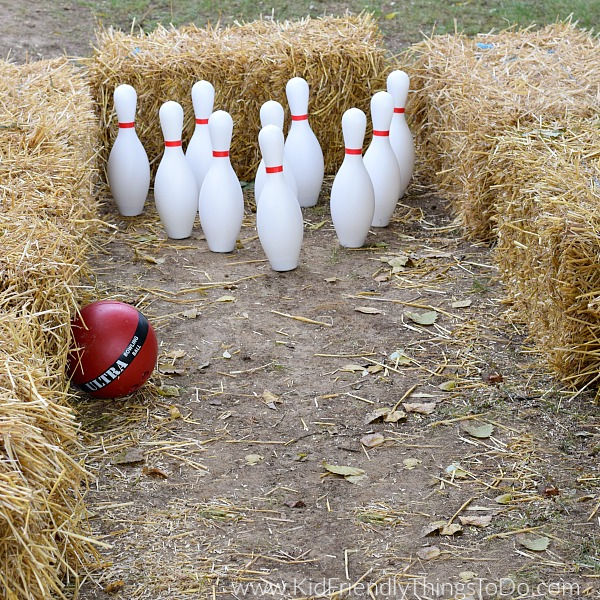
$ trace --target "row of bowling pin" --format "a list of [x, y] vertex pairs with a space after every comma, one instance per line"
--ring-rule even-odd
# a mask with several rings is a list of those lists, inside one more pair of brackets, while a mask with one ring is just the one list
[[[165, 152], [156, 174], [155, 195], [157, 209], [169, 237], [179, 239], [190, 236], [198, 207], [203, 229], [210, 249], [217, 252], [233, 251], [243, 217], [243, 197], [238, 179], [229, 162], [229, 149], [233, 125], [230, 115], [222, 110], [213, 113], [214, 89], [210, 83], [203, 81], [194, 84], [192, 95], [197, 126], [184, 156], [181, 145], [183, 110], [176, 102], [167, 102], [161, 108], [159, 114], [165, 142]], [[374, 140], [365, 156], [366, 170], [362, 163], [362, 146], [367, 118], [357, 108], [346, 112], [343, 121], [346, 157], [334, 183], [331, 202], [332, 218], [342, 246], [361, 246], [371, 223], [367, 217], [372, 212], [374, 226], [385, 226], [410, 177], [413, 159], [412, 140], [402, 114], [409, 80], [403, 72], [394, 72], [388, 79], [388, 89], [397, 96], [403, 96], [394, 108], [393, 101], [385, 91], [372, 98]], [[315, 205], [319, 194], [323, 177], [323, 156], [318, 142], [308, 123], [308, 84], [302, 78], [294, 78], [285, 86], [293, 121], [279, 161], [279, 136], [272, 129], [261, 133], [259, 140], [263, 157], [256, 176], [255, 191], [258, 206], [265, 182], [267, 174], [280, 173], [296, 202], [290, 213], [295, 235], [285, 234], [281, 219], [286, 213], [280, 210], [286, 203], [269, 200], [261, 211], [257, 209], [257, 227], [261, 242], [274, 269], [287, 270], [296, 266], [291, 259], [276, 260], [278, 253], [296, 254], [296, 250], [287, 250], [285, 245], [300, 248], [302, 237], [302, 217], [299, 207]], [[125, 215], [139, 214], [142, 210], [149, 186], [150, 176], [147, 156], [135, 132], [136, 92], [131, 86], [123, 85], [115, 89], [115, 106], [119, 122], [119, 133], [110, 154], [108, 168], [109, 182], [120, 212]], [[398, 166], [387, 137], [395, 132], [392, 115], [402, 115], [397, 137], [406, 137], [409, 168], [404, 171], [405, 177], [393, 175]], [[282, 143], [283, 109], [279, 103], [270, 100], [261, 107], [261, 126], [271, 125], [279, 129]], [[265, 152], [282, 164], [265, 168]], [[387, 205], [377, 212], [377, 199]], [[279, 189], [279, 197], [290, 196]], [[282, 241], [268, 241], [269, 235]], [[272, 188], [283, 188], [273, 183]]]

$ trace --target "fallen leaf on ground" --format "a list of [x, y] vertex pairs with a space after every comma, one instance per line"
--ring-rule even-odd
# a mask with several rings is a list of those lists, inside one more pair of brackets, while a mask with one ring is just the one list
[[442, 383], [438, 386], [441, 390], [446, 391], [452, 391], [456, 386], [456, 382], [452, 380], [450, 380]]
[[384, 18], [387, 20], [391, 20], [396, 18], [398, 14], [397, 12], [392, 12], [385, 14]]
[[367, 414], [364, 421], [365, 424], [369, 424], [383, 417], [389, 413], [391, 409], [388, 407], [382, 407], [374, 410]]
[[488, 382], [486, 383], [494, 384], [503, 382], [503, 375], [497, 372], [487, 372], [489, 373], [485, 373], [482, 377], [483, 381]]
[[327, 472], [343, 477], [347, 481], [353, 484], [358, 484], [367, 478], [365, 471], [359, 468], [347, 466], [332, 465], [323, 460], [323, 465]]
[[409, 319], [416, 323], [424, 326], [428, 326], [433, 324], [437, 320], [438, 314], [436, 311], [428, 311], [422, 313], [408, 312], [406, 313]]
[[262, 395], [262, 399], [269, 408], [276, 410], [275, 403], [282, 403], [280, 397], [274, 394], [268, 390], [264, 390]]
[[369, 448], [375, 447], [380, 445], [384, 443], [385, 439], [381, 433], [374, 433], [372, 434], [368, 434], [363, 436], [360, 440], [363, 445]]
[[138, 448], [131, 448], [123, 451], [113, 458], [112, 457], [111, 463], [114, 465], [123, 465], [134, 464], [139, 463], [144, 461], [144, 455], [142, 450]]
[[371, 374], [375, 374], [385, 369], [384, 368], [382, 365], [372, 365], [366, 368], [366, 370]]
[[164, 397], [180, 397], [180, 389], [178, 386], [166, 385], [162, 385], [156, 389], [158, 394]]
[[431, 523], [427, 525], [423, 526], [420, 533], [421, 537], [426, 537], [435, 534], [439, 533], [440, 530], [447, 525], [447, 521], [443, 520], [439, 520]]
[[368, 372], [365, 367], [362, 366], [357, 364], [347, 364], [345, 365], [339, 369], [339, 371], [346, 372]]
[[459, 463], [451, 463], [445, 470], [447, 474], [460, 479], [469, 477], [468, 475], [461, 467]]
[[176, 349], [163, 353], [160, 358], [164, 358], [171, 359], [174, 361], [180, 358], [182, 358], [186, 356], [186, 351], [180, 349]]
[[356, 306], [354, 310], [361, 313], [366, 314], [384, 314], [382, 310], [373, 307], [363, 306]]
[[402, 420], [406, 420], [407, 416], [405, 412], [401, 410], [391, 411], [384, 415], [384, 422], [395, 423]]
[[216, 299], [215, 302], [235, 302], [236, 300], [236, 298], [234, 296], [230, 295], [223, 295]]
[[415, 458], [407, 458], [402, 461], [406, 469], [411, 470], [415, 468], [420, 464], [423, 462], [419, 459]]
[[560, 493], [559, 489], [555, 486], [550, 484], [545, 486], [542, 489], [542, 494], [545, 496], [550, 497], [559, 495]]
[[529, 534], [520, 534], [516, 536], [517, 542], [522, 546], [532, 551], [541, 552], [546, 550], [550, 542], [550, 538], [543, 536], [536, 536]]
[[329, 283], [333, 283], [340, 280], [337, 277], [333, 276], [334, 277], [328, 277], [323, 280]]
[[382, 258], [382, 261], [388, 264], [393, 267], [392, 273], [401, 272], [410, 260], [409, 256], [402, 254], [398, 256], [388, 257]]
[[422, 414], [429, 414], [433, 413], [436, 408], [437, 404], [436, 402], [427, 402], [425, 403], [403, 403], [403, 407], [406, 412], [410, 412]]
[[264, 458], [262, 455], [256, 454], [249, 454], [245, 456], [246, 465], [247, 464], [251, 466], [255, 465], [261, 462]]
[[437, 557], [441, 554], [439, 547], [435, 546], [428, 546], [421, 548], [416, 552], [417, 556], [423, 560], [431, 560]]
[[471, 436], [480, 439], [486, 439], [490, 437], [494, 431], [494, 425], [487, 423], [479, 425], [471, 421], [467, 421], [462, 423], [462, 430]]
[[200, 314], [199, 310], [196, 308], [186, 310], [181, 313], [184, 317], [189, 319], [193, 319], [197, 318]]
[[446, 525], [440, 529], [440, 535], [449, 536], [459, 533], [463, 532], [462, 526], [456, 523]]
[[506, 504], [510, 503], [513, 499], [513, 497], [511, 493], [505, 493], [500, 495], [495, 498], [495, 502], [499, 504]]
[[173, 405], [172, 405], [170, 406], [169, 407], [169, 414], [170, 418], [174, 420], [182, 417], [182, 415], [178, 407]]
[[105, 593], [113, 594], [115, 593], [125, 586], [125, 584], [124, 580], [117, 580], [107, 584], [104, 588]]
[[306, 506], [305, 502], [301, 500], [288, 500], [284, 502], [284, 505], [290, 508], [305, 508]]
[[467, 583], [477, 577], [477, 573], [472, 571], [466, 570], [467, 571], [463, 571], [459, 572], [459, 577], [462, 582]]
[[164, 263], [166, 259], [163, 257], [159, 258], [136, 251], [137, 256], [142, 259], [150, 263], [159, 265]]
[[402, 365], [410, 365], [412, 362], [410, 358], [404, 353], [403, 349], [398, 349], [400, 350], [395, 351], [390, 354], [389, 359], [395, 363], [395, 366]]
[[164, 471], [156, 467], [143, 467], [142, 472], [146, 476], [164, 479], [168, 479], [168, 474]]
[[451, 307], [454, 308], [464, 308], [469, 307], [473, 304], [471, 299], [466, 299], [464, 300], [459, 300], [452, 302]]
[[488, 515], [474, 516], [467, 515], [458, 517], [462, 525], [469, 525], [479, 527], [486, 527], [490, 524], [492, 519], [492, 515]]

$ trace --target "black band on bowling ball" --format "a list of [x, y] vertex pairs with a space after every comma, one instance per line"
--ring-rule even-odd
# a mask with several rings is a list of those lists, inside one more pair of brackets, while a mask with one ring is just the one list
[[88, 392], [95, 392], [107, 386], [120, 376], [133, 361], [143, 346], [147, 336], [149, 328], [149, 324], [146, 318], [138, 311], [138, 323], [133, 336], [123, 352], [117, 360], [107, 369], [103, 373], [91, 380], [85, 383], [78, 384], [79, 387]]

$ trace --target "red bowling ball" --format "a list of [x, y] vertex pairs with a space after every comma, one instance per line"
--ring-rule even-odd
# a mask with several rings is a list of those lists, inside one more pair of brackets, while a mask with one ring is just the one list
[[93, 396], [99, 398], [116, 398], [131, 394], [143, 385], [153, 372], [158, 354], [158, 344], [153, 328], [144, 315], [132, 306], [115, 300], [101, 300], [85, 306], [71, 323], [74, 347], [69, 356], [68, 371], [72, 383]]

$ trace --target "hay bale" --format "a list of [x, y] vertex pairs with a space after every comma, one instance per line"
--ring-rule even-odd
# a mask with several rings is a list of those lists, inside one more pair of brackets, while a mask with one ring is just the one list
[[0, 61], [0, 126], [4, 133], [0, 149], [0, 227], [3, 248], [0, 257], [0, 395], [0, 581], [1, 598], [46, 600], [62, 594], [65, 582], [77, 582], [76, 567], [87, 552], [94, 552], [82, 523], [85, 515], [81, 494], [86, 471], [72, 456], [77, 440], [77, 425], [68, 404], [64, 369], [70, 341], [70, 319], [81, 295], [77, 288], [84, 272], [88, 237], [94, 230], [95, 202], [92, 195], [97, 141], [97, 124], [87, 83], [65, 58], [17, 66]]
[[568, 383], [577, 387], [600, 378], [600, 119], [590, 120], [572, 120], [566, 128], [562, 123], [548, 122], [541, 127], [513, 129], [497, 139], [496, 169], [505, 169], [506, 176], [496, 187], [498, 198], [496, 203], [498, 241], [495, 256], [511, 294], [517, 316], [529, 323], [532, 336], [537, 346], [547, 357], [552, 368]]
[[495, 34], [478, 35], [472, 39], [462, 35], [434, 36], [412, 47], [406, 56], [412, 63], [409, 71], [414, 92], [412, 108], [424, 171], [448, 194], [468, 236], [474, 238], [487, 239], [492, 237], [492, 218], [495, 213], [496, 192], [495, 186], [504, 175], [495, 162], [497, 151], [497, 136], [517, 126], [535, 123], [542, 119], [564, 121], [589, 118], [598, 111], [598, 89], [597, 74], [600, 68], [600, 45], [595, 37], [568, 22], [552, 24], [539, 30], [510, 30]]
[[117, 123], [113, 108], [112, 95], [115, 87], [123, 82], [133, 85], [138, 94], [137, 130], [155, 170], [163, 150], [163, 143], [157, 112], [164, 101], [173, 100], [181, 103], [185, 110], [184, 140], [189, 140], [195, 125], [190, 93], [193, 83], [201, 78], [212, 82], [216, 88], [215, 107], [230, 112], [234, 121], [234, 133], [231, 152], [233, 166], [241, 179], [252, 180], [260, 159], [257, 136], [260, 129], [259, 108], [267, 99], [274, 99], [286, 106], [285, 85], [292, 76], [303, 76], [311, 86], [310, 105], [311, 123], [324, 151], [326, 173], [334, 173], [343, 158], [343, 141], [341, 133], [341, 117], [345, 109], [356, 106], [368, 111], [371, 93], [384, 88], [388, 65], [381, 35], [373, 18], [367, 14], [358, 16], [330, 17], [281, 23], [265, 20], [219, 28], [199, 29], [193, 26], [177, 29], [160, 27], [148, 34], [130, 35], [112, 30], [99, 30], [97, 48], [88, 64], [93, 90], [100, 109], [100, 119], [103, 130], [101, 164], [105, 164], [117, 130]]

